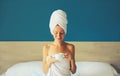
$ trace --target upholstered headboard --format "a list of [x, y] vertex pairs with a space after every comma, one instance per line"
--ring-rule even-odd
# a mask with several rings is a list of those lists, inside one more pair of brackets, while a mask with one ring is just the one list
[[[13, 65], [20, 62], [33, 61], [37, 61], [35, 60], [41, 61], [42, 59], [42, 47], [46, 44], [50, 42], [46, 41], [29, 41], [31, 42], [25, 41], [17, 41], [19, 42], [12, 41], [14, 42], [8, 41], [10, 42], [1, 41], [0, 44], [0, 73], [2, 73], [6, 71], [7, 69], [8, 68]], [[75, 45], [76, 57], [75, 55], [76, 61], [98, 61], [111, 63], [120, 64], [120, 42], [71, 42], [67, 41], [70, 43], [73, 43]]]

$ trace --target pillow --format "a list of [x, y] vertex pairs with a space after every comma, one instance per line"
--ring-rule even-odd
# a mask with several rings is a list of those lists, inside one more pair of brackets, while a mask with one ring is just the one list
[[77, 70], [75, 74], [73, 75], [76, 76], [117, 76], [117, 72], [116, 71], [110, 64], [101, 62], [78, 62], [76, 63], [77, 67]]
[[14, 65], [7, 70], [5, 74], [5, 76], [42, 76], [43, 72], [42, 74], [42, 68], [41, 70], [42, 66], [41, 68], [42, 62], [38, 61], [33, 61], [31, 62], [25, 62], [19, 63], [15, 65]]

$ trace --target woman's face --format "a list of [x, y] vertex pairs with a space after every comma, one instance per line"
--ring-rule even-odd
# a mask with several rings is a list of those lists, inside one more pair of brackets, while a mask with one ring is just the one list
[[63, 41], [64, 39], [65, 33], [63, 28], [58, 25], [54, 28], [53, 32], [53, 36], [56, 41]]

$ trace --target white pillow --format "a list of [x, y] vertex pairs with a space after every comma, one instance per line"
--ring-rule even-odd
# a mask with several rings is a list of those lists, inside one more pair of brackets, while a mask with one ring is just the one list
[[43, 73], [41, 67], [42, 69], [41, 65], [42, 67], [42, 62], [38, 61], [33, 61], [31, 62], [27, 62], [19, 63], [13, 66], [6, 71], [5, 76], [42, 76]]
[[110, 64], [101, 62], [78, 62], [76, 63], [77, 67], [77, 70], [75, 74], [73, 75], [76, 76], [117, 76], [117, 72], [116, 71]]
[[[77, 70], [75, 74], [72, 74], [72, 76], [117, 76], [117, 72], [116, 71], [112, 66], [106, 63], [100, 62], [76, 62], [77, 68]], [[6, 71], [5, 76], [43, 76], [42, 67], [42, 62], [40, 61], [31, 61], [33, 62], [29, 62], [19, 63], [13, 66]]]

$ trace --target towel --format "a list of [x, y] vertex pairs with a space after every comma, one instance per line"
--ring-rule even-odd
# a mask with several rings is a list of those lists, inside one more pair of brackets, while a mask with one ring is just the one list
[[[48, 73], [44, 76], [71, 76], [70, 67], [70, 61], [65, 58], [61, 59], [52, 64], [51, 65], [51, 66], [48, 71]], [[53, 55], [53, 57], [54, 57], [54, 56]]]
[[53, 34], [53, 31], [55, 27], [57, 24], [62, 27], [66, 35], [67, 31], [67, 26], [68, 20], [67, 22], [67, 17], [66, 13], [62, 10], [58, 9], [59, 10], [55, 10], [52, 14], [51, 16], [49, 25], [51, 34]]

